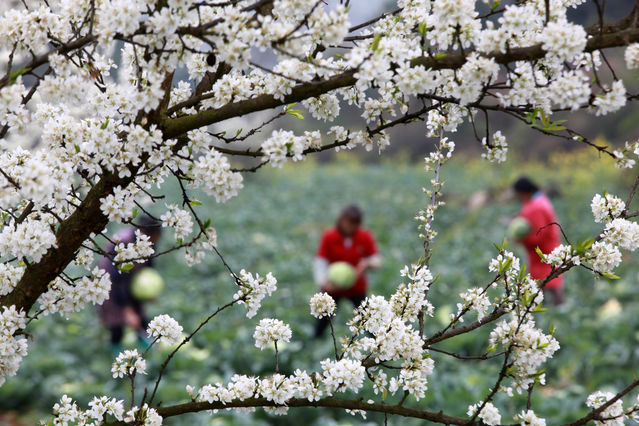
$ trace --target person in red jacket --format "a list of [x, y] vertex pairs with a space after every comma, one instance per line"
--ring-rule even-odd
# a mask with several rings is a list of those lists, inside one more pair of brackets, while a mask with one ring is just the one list
[[[561, 244], [559, 223], [553, 207], [548, 198], [533, 181], [526, 177], [521, 177], [513, 185], [514, 191], [523, 205], [517, 216], [524, 218], [530, 225], [528, 234], [519, 241], [525, 247], [528, 259], [528, 269], [531, 276], [537, 280], [544, 280], [551, 272], [551, 266], [543, 262], [536, 251], [537, 247], [546, 255]], [[546, 283], [543, 289], [552, 295], [554, 304], [559, 305], [564, 302], [563, 277], [559, 276]]]
[[[320, 240], [313, 267], [314, 280], [321, 289], [333, 297], [337, 303], [342, 299], [349, 299], [356, 308], [366, 299], [367, 285], [365, 273], [368, 269], [379, 267], [381, 260], [373, 234], [368, 230], [362, 228], [363, 216], [362, 210], [357, 205], [348, 205], [342, 209], [337, 219], [336, 226], [325, 231]], [[340, 289], [332, 285], [328, 279], [328, 268], [330, 264], [335, 262], [346, 262], [352, 265], [356, 271], [356, 279], [354, 285], [349, 289]], [[321, 337], [329, 323], [327, 318], [319, 319], [315, 330], [315, 337]]]

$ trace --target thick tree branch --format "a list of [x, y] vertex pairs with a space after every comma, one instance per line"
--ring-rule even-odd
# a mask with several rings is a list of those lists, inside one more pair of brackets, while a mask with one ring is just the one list
[[[469, 423], [468, 419], [444, 414], [443, 412], [433, 412], [395, 405], [365, 402], [360, 399], [356, 400], [343, 400], [328, 396], [317, 401], [309, 401], [305, 399], [295, 398], [287, 401], [286, 406], [291, 407], [327, 407], [354, 410], [360, 410], [384, 413], [426, 420], [436, 423], [451, 425], [481, 425], [481, 422], [473, 422]], [[158, 413], [165, 418], [190, 413], [203, 411], [236, 407], [271, 407], [282, 406], [263, 398], [251, 398], [241, 401], [237, 400], [225, 404], [221, 402], [190, 402], [176, 405], [157, 408]]]
[[[354, 70], [350, 70], [320, 82], [315, 81], [294, 87], [291, 93], [282, 99], [277, 99], [272, 95], [262, 95], [254, 98], [232, 103], [216, 109], [209, 109], [197, 113], [176, 118], [166, 118], [163, 124], [165, 136], [170, 139], [179, 136], [189, 131], [223, 121], [227, 119], [273, 108], [319, 96], [330, 91], [350, 86], [356, 82]], [[597, 50], [623, 46], [633, 42], [639, 42], [639, 28], [635, 27], [594, 35], [588, 40], [585, 51], [590, 52]], [[546, 54], [540, 44], [532, 46], [511, 49], [506, 52], [493, 52], [483, 55], [495, 60], [498, 64], [506, 64], [518, 61], [531, 61], [543, 58]], [[413, 66], [421, 65], [430, 70], [457, 69], [464, 65], [467, 55], [471, 52], [462, 52], [439, 57], [420, 57], [413, 60]], [[609, 28], [616, 28], [619, 24], [615, 24]]]

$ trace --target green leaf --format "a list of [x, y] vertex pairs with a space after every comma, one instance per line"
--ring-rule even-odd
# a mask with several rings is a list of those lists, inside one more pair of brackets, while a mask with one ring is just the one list
[[10, 84], [14, 84], [20, 76], [24, 75], [25, 74], [30, 70], [25, 67], [21, 67], [11, 72], [9, 79], [10, 79]]
[[502, 274], [509, 270], [513, 263], [513, 259], [514, 258], [510, 257], [508, 259], [502, 262], [499, 269], [499, 273]]
[[139, 215], [140, 211], [141, 210], [136, 208], [133, 210], [132, 217], [134, 219]]
[[377, 51], [378, 50], [380, 41], [382, 37], [382, 34], [380, 33], [376, 33], [371, 44], [371, 48], [373, 52]]
[[76, 153], [80, 153], [81, 149], [80, 149], [79, 145], [75, 144], [74, 145], [75, 151]]
[[128, 263], [130, 264], [125, 264], [120, 266], [118, 269], [121, 269], [119, 270], [126, 273], [133, 269], [134, 265], [135, 264]]
[[498, 0], [494, 2], [491, 6], [491, 11], [493, 11], [495, 10], [500, 6], [501, 2], [502, 1]]
[[589, 238], [581, 242], [580, 240], [575, 247], [575, 251], [579, 254], [583, 254], [588, 250], [589, 250], [594, 242], [594, 238]]
[[547, 311], [548, 309], [546, 308], [542, 308], [542, 304], [540, 304], [532, 311], [535, 313], [542, 313]]
[[284, 109], [284, 113], [292, 115], [299, 119], [304, 119], [304, 116], [302, 115], [302, 111], [298, 109], [292, 109], [295, 105], [295, 103], [290, 103], [292, 104], [288, 104]]
[[542, 261], [546, 260], [545, 259], [545, 255], [544, 254], [539, 247], [536, 247], [535, 251], [539, 256]]
[[101, 124], [100, 128], [102, 129], [100, 130], [105, 130], [108, 126], [109, 120], [108, 117], [105, 122]]
[[292, 111], [288, 111], [287, 113], [294, 116], [295, 117], [302, 120], [306, 117], [304, 117], [301, 110], [290, 110]]
[[426, 23], [419, 23], [418, 28], [420, 34], [425, 35], [427, 31], [427, 27]]
[[199, 200], [195, 199], [191, 200], [189, 204], [192, 206], [202, 206], [203, 204]]
[[518, 276], [518, 281], [522, 282], [525, 278], [527, 274], [527, 266], [528, 265], [524, 264], [520, 267], [520, 270]]
[[602, 272], [601, 275], [605, 278], [611, 280], [615, 280], [620, 278], [619, 276], [611, 272]]
[[507, 239], [505, 238], [503, 239], [502, 239], [501, 243], [493, 243], [494, 246], [498, 252], [500, 252], [504, 250], [508, 247], [509, 243]]

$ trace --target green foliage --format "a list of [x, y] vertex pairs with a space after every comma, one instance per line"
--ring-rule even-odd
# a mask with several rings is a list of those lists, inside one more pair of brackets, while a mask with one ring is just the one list
[[[186, 400], [185, 384], [196, 386], [228, 379], [233, 373], [268, 374], [274, 370], [274, 351], [254, 348], [253, 328], [263, 317], [277, 317], [292, 325], [293, 341], [280, 352], [280, 367], [285, 374], [300, 368], [316, 369], [332, 350], [331, 340], [309, 341], [315, 320], [309, 315], [308, 301], [316, 290], [311, 278], [311, 263], [321, 231], [332, 224], [341, 205], [356, 201], [365, 209], [365, 225], [374, 231], [384, 258], [383, 267], [369, 274], [371, 292], [389, 296], [400, 281], [399, 270], [404, 264], [418, 261], [424, 254], [413, 217], [426, 204], [421, 189], [429, 180], [421, 167], [397, 163], [363, 166], [347, 158], [337, 163], [320, 166], [312, 162], [276, 170], [268, 168], [246, 178], [246, 189], [226, 204], [221, 206], [200, 192], [193, 193], [199, 212], [218, 229], [220, 250], [233, 268], [265, 273], [272, 270], [278, 279], [278, 290], [253, 320], [246, 318], [243, 306], [225, 312], [208, 326], [176, 356], [168, 370], [158, 400], [165, 404]], [[488, 167], [482, 161], [459, 158], [443, 168], [445, 206], [439, 210], [434, 225], [439, 233], [431, 260], [433, 274], [441, 276], [428, 293], [437, 310], [433, 318], [426, 318], [426, 333], [433, 333], [446, 325], [463, 289], [488, 283], [493, 277], [487, 271], [488, 261], [497, 254], [491, 244], [498, 241], [497, 250], [506, 249], [506, 225], [518, 209], [517, 202], [503, 197], [511, 182], [521, 173], [540, 177], [541, 185], [558, 187], [563, 195], [553, 200], [562, 226], [579, 250], [587, 249], [599, 228], [589, 213], [590, 200], [604, 183], [612, 193], [628, 186], [612, 164], [587, 153], [549, 158], [550, 166], [534, 163], [509, 162], [499, 167]], [[547, 331], [554, 327], [562, 348], [546, 367], [546, 386], [540, 386], [532, 401], [538, 414], [548, 418], [548, 424], [559, 424], [587, 411], [584, 402], [589, 391], [608, 387], [621, 388], [635, 373], [639, 355], [634, 349], [639, 335], [639, 317], [631, 314], [639, 310], [639, 288], [635, 262], [628, 258], [618, 273], [622, 278], [613, 282], [599, 279], [583, 268], [566, 273], [566, 304], [558, 309], [546, 302], [538, 321]], [[114, 394], [127, 400], [125, 380], [111, 380], [108, 338], [91, 308], [65, 319], [54, 317], [35, 323], [29, 330], [35, 336], [19, 374], [0, 388], [0, 410], [19, 409], [30, 421], [44, 415], [64, 392], [86, 404], [93, 395]], [[148, 317], [165, 312], [175, 317], [189, 332], [205, 315], [230, 300], [236, 286], [219, 260], [212, 256], [190, 270], [175, 252], [155, 263], [168, 285], [159, 301], [148, 305]], [[484, 361], [460, 361], [432, 352], [435, 368], [426, 397], [419, 406], [465, 416], [466, 407], [489, 393], [500, 367], [500, 358]], [[219, 413], [217, 421], [205, 413], [188, 416], [166, 424], [253, 424], [306, 425], [359, 424], [362, 420], [338, 410], [294, 409], [290, 417], [272, 417], [259, 410], [251, 415]], [[459, 336], [438, 346], [442, 349], [475, 356], [487, 352], [490, 326], [478, 333]], [[162, 346], [149, 354], [149, 378], [154, 378], [160, 364], [170, 349]], [[509, 412], [519, 412], [525, 405], [525, 396], [508, 399], [498, 396], [497, 403]], [[338, 334], [344, 334], [351, 305], [341, 304], [335, 322]], [[491, 196], [483, 207], [470, 210], [467, 200], [483, 189]], [[175, 186], [166, 201], [181, 203], [181, 195]], [[389, 418], [389, 424], [422, 424], [418, 421]], [[382, 425], [384, 416], [369, 413], [368, 420]], [[514, 243], [508, 249], [523, 257], [524, 252]], [[397, 397], [387, 396], [388, 403], [397, 402]], [[364, 394], [364, 400], [380, 396]], [[620, 300], [620, 309], [610, 300]]]
[[298, 109], [294, 109], [295, 103], [294, 103], [287, 105], [284, 109], [285, 113], [293, 116], [296, 118], [300, 119], [304, 119], [303, 111]]

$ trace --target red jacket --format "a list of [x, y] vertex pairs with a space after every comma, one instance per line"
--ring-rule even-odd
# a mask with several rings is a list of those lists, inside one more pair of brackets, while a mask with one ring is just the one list
[[[540, 280], [545, 278], [551, 271], [551, 266], [542, 262], [535, 249], [539, 247], [544, 254], [548, 254], [561, 243], [559, 226], [554, 225], [546, 226], [554, 222], [558, 223], [552, 204], [546, 196], [541, 192], [537, 192], [530, 200], [526, 201], [523, 205], [519, 215], [527, 220], [531, 227], [531, 231], [521, 242], [527, 251], [529, 272], [534, 279]], [[564, 279], [560, 276], [546, 283], [544, 288], [551, 289], [562, 288]]]
[[[324, 232], [320, 240], [316, 256], [326, 259], [330, 263], [341, 261], [347, 262], [355, 267], [363, 259], [369, 257], [378, 253], [375, 240], [371, 232], [360, 227], [351, 238], [345, 238], [335, 227], [329, 229]], [[355, 283], [353, 287], [347, 290], [342, 290], [331, 293], [335, 296], [349, 297], [349, 296], [365, 294], [367, 290], [367, 282], [365, 276], [362, 275]]]

